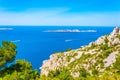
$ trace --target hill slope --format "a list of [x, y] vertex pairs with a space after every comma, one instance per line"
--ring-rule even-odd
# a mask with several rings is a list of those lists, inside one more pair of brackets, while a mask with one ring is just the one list
[[102, 36], [95, 41], [96, 42], [91, 42], [90, 44], [86, 46], [82, 46], [81, 48], [75, 50], [71, 50], [66, 52], [62, 52], [56, 53], [51, 55], [49, 60], [47, 60], [43, 61], [43, 64], [41, 68], [40, 66], [41, 71], [41, 75], [50, 76], [52, 73], [52, 77], [54, 77], [58, 76], [62, 74], [63, 75], [67, 74], [72, 77], [75, 78], [81, 77], [94, 76], [98, 76], [100, 77], [107, 74], [108, 75], [115, 74], [120, 74], [120, 30], [117, 26], [116, 28], [114, 28], [113, 32], [112, 32], [108, 35], [106, 35]]

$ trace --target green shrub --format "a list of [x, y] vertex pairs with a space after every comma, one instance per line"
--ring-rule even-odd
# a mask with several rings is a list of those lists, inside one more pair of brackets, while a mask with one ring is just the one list
[[57, 78], [61, 80], [71, 80], [72, 79], [72, 75], [71, 77], [69, 70], [65, 68], [60, 69], [62, 70], [57, 70], [57, 69], [54, 71], [50, 71], [48, 75], [48, 77], [53, 78]]
[[101, 44], [100, 46], [100, 50], [107, 50], [109, 48], [108, 45], [109, 44]]
[[16, 63], [11, 66], [0, 71], [0, 77], [4, 78], [2, 79], [5, 80], [33, 80], [37, 79], [37, 78], [39, 75], [37, 70], [34, 70], [33, 72], [31, 64], [28, 62], [24, 60], [17, 60]]
[[92, 72], [93, 75], [98, 75], [99, 71], [97, 69], [93, 69]]
[[85, 77], [89, 76], [91, 75], [84, 69], [86, 68], [80, 68], [79, 73], [80, 71], [80, 77], [82, 77], [87, 78]]
[[118, 55], [116, 59], [116, 61], [113, 65], [113, 69], [118, 73], [120, 74], [120, 55]]
[[73, 49], [69, 48], [65, 51], [71, 51]]
[[120, 34], [118, 34], [117, 37], [118, 38], [120, 39]]
[[108, 49], [104, 51], [103, 55], [105, 58], [109, 56], [110, 53], [112, 53], [112, 49]]
[[106, 45], [109, 41], [108, 39], [106, 35], [104, 42], [105, 40]]

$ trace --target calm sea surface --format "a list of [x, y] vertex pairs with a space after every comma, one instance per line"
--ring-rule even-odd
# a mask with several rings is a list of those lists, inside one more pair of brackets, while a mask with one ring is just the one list
[[[40, 69], [38, 68], [42, 65], [42, 61], [48, 59], [50, 55], [56, 52], [66, 51], [67, 47], [68, 48], [76, 49], [79, 48], [84, 45], [87, 45], [89, 42], [94, 41], [99, 37], [105, 34], [109, 34], [113, 29], [115, 27], [96, 27], [78, 26], [80, 27], [74, 26], [0, 26], [0, 42], [2, 42], [4, 40], [10, 41], [14, 42], [17, 46], [18, 47], [17, 50], [18, 52], [16, 56], [16, 60], [19, 59], [24, 59], [32, 63], [34, 69]], [[43, 31], [52, 30], [67, 30], [67, 29], [71, 30], [76, 29], [80, 30], [84, 30], [84, 32], [45, 32]], [[88, 30], [94, 30], [97, 32], [88, 32]]]

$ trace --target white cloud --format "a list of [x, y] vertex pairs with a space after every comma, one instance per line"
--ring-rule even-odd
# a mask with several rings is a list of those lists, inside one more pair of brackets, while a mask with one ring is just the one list
[[64, 13], [66, 12], [70, 9], [66, 8], [59, 8], [43, 9], [39, 9], [31, 8], [26, 11], [24, 12], [6, 12], [1, 10], [0, 13], [0, 25], [90, 25], [88, 26], [96, 25], [100, 26], [101, 25], [120, 25], [120, 12], [113, 12], [109, 13], [111, 12], [103, 13], [74, 13], [72, 14], [68, 13]]

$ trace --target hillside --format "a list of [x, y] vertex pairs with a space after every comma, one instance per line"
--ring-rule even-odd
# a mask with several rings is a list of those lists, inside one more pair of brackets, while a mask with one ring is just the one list
[[95, 76], [100, 77], [98, 78], [108, 75], [106, 76], [116, 75], [120, 75], [120, 30], [117, 26], [109, 35], [105, 35], [100, 37], [95, 41], [90, 43], [86, 46], [82, 46], [81, 48], [75, 50], [71, 50], [66, 52], [59, 52], [51, 55], [49, 60], [47, 60], [43, 61], [43, 64], [41, 68], [40, 66], [41, 74], [41, 75], [45, 75], [45, 76], [53, 78], [55, 77], [60, 78], [62, 79], [64, 76], [64, 80], [68, 80], [74, 78], [88, 78], [88, 76]]

